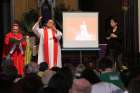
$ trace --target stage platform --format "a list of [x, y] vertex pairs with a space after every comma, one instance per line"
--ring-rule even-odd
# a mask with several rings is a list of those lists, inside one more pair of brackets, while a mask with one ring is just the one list
[[106, 52], [106, 48], [107, 44], [101, 44], [100, 43], [99, 48], [87, 48], [81, 49], [83, 48], [78, 49], [74, 48], [75, 49], [67, 48], [63, 48], [62, 51], [62, 60], [63, 64], [68, 63], [75, 64], [73, 65], [81, 64], [79, 63], [85, 64], [89, 62], [94, 62], [92, 63], [96, 62], [96, 61], [99, 57], [103, 57], [104, 56]]

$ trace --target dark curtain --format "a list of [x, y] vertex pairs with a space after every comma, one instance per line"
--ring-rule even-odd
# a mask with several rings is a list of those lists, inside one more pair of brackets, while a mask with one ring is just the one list
[[[126, 62], [129, 66], [130, 67], [135, 66], [137, 65], [138, 55], [138, 0], [79, 0], [79, 7], [82, 11], [86, 11], [99, 12], [99, 42], [101, 43], [105, 43], [105, 35], [108, 28], [109, 24], [108, 25], [109, 21], [108, 19], [111, 15], [112, 16], [116, 17], [119, 21], [119, 25], [123, 34], [123, 40], [122, 38], [123, 43], [122, 44], [123, 50], [122, 52], [123, 56], [122, 58], [124, 63]], [[123, 1], [128, 1], [128, 10], [127, 12], [123, 11], [122, 7], [123, 3]], [[90, 2], [91, 1], [93, 2]]]
[[1, 50], [0, 55], [0, 63], [2, 61], [2, 57], [3, 45], [4, 36], [10, 29], [11, 20], [10, 11], [11, 7], [10, 9], [10, 0], [1, 0], [0, 3], [0, 12], [1, 10], [0, 17], [0, 21], [1, 19], [0, 24], [0, 52]]
[[123, 50], [125, 60], [123, 61], [127, 61], [128, 64], [130, 68], [132, 68], [137, 65], [138, 49], [138, 0], [128, 0], [128, 10], [126, 14], [124, 14], [124, 24], [125, 22], [124, 26], [125, 30], [124, 31], [124, 45], [123, 43], [124, 49]]

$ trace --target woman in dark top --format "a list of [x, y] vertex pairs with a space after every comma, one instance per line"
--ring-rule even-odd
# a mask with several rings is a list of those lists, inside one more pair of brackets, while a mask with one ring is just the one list
[[107, 40], [108, 45], [107, 50], [107, 55], [111, 56], [113, 58], [114, 62], [120, 53], [121, 51], [121, 32], [118, 26], [118, 23], [116, 19], [111, 19], [110, 22], [110, 29], [108, 30], [106, 38]]

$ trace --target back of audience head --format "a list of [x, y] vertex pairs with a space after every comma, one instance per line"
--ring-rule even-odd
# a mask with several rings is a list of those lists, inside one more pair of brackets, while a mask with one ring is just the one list
[[63, 67], [66, 67], [70, 69], [73, 75], [75, 73], [75, 69], [74, 65], [70, 63], [66, 63], [66, 65], [65, 63]]
[[108, 57], [104, 57], [100, 59], [99, 59], [97, 63], [98, 65], [97, 64], [98, 68], [99, 69], [102, 71], [106, 70], [108, 68], [112, 69], [113, 67], [113, 61]]
[[128, 87], [128, 85], [130, 81], [130, 72], [127, 70], [125, 70], [121, 72], [120, 75], [121, 80], [123, 83], [126, 90]]
[[42, 78], [42, 82], [44, 86], [43, 85], [44, 88], [48, 87], [48, 84], [50, 80], [53, 76], [54, 74], [55, 76], [56, 72], [51, 70], [48, 70], [44, 71], [44, 72], [41, 78]]
[[132, 67], [130, 70], [130, 79], [132, 79], [136, 78], [140, 76], [140, 66], [138, 65], [139, 66]]
[[80, 73], [87, 68], [85, 66], [84, 64], [79, 64], [76, 68], [76, 72]]
[[60, 68], [58, 67], [52, 67], [51, 70], [56, 72], [60, 71]]
[[[48, 87], [50, 89], [52, 89], [52, 91], [56, 90], [56, 93], [68, 93], [68, 92], [72, 85], [72, 76], [68, 74], [71, 74], [69, 73], [66, 74], [66, 73], [63, 68], [63, 71], [60, 71], [55, 74], [51, 79], [49, 82]], [[50, 93], [52, 93], [51, 91]]]
[[1, 65], [0, 80], [0, 93], [7, 93], [11, 92], [12, 87], [14, 83], [14, 80], [17, 78], [18, 74], [17, 70], [12, 61], [13, 60], [7, 59], [9, 60], [3, 60], [2, 64]]
[[18, 72], [12, 61], [9, 59], [10, 60], [6, 60], [2, 63], [1, 68], [2, 66], [2, 73], [8, 76], [9, 80], [13, 81], [18, 75]]
[[81, 77], [81, 73], [87, 68], [83, 65], [85, 64], [80, 64], [76, 67], [74, 76], [77, 78]]
[[131, 93], [140, 93], [140, 77], [133, 79], [130, 83], [128, 87], [128, 92]]
[[19, 82], [22, 89], [23, 93], [38, 93], [43, 86], [41, 79], [41, 78], [34, 73], [31, 73], [22, 78]]
[[25, 75], [31, 73], [37, 73], [39, 70], [38, 64], [34, 62], [30, 62], [32, 63], [26, 65], [24, 68], [24, 73]]
[[40, 63], [39, 67], [39, 71], [42, 71], [43, 72], [48, 69], [48, 64], [45, 62], [41, 62], [43, 63]]
[[11, 88], [13, 84], [12, 80], [10, 79], [8, 78], [10, 78], [7, 74], [3, 73], [0, 73], [0, 93], [7, 93], [11, 92]]
[[88, 61], [85, 65], [87, 66], [85, 67], [93, 70], [97, 67], [96, 66], [95, 64], [97, 63], [91, 61], [89, 63]]
[[69, 91], [69, 93], [90, 93], [92, 84], [87, 80], [83, 78], [78, 78], [80, 79], [74, 79], [73, 82], [72, 87]]
[[68, 67], [62, 67], [58, 72], [62, 74], [71, 75], [72, 75], [72, 72], [70, 68]]
[[86, 69], [81, 73], [81, 77], [86, 79], [87, 80], [92, 84], [95, 84], [100, 82], [101, 81], [99, 77], [97, 76], [95, 72], [90, 69]]

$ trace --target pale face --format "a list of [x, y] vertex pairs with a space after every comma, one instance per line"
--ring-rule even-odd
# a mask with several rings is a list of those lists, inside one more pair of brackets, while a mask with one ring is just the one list
[[12, 30], [14, 33], [18, 33], [19, 32], [19, 28], [18, 24], [13, 24], [12, 29]]
[[54, 25], [54, 21], [53, 20], [49, 20], [47, 24], [48, 29], [49, 28], [52, 28]]
[[111, 27], [113, 27], [113, 28], [117, 26], [117, 22], [115, 22], [112, 18], [110, 22]]

